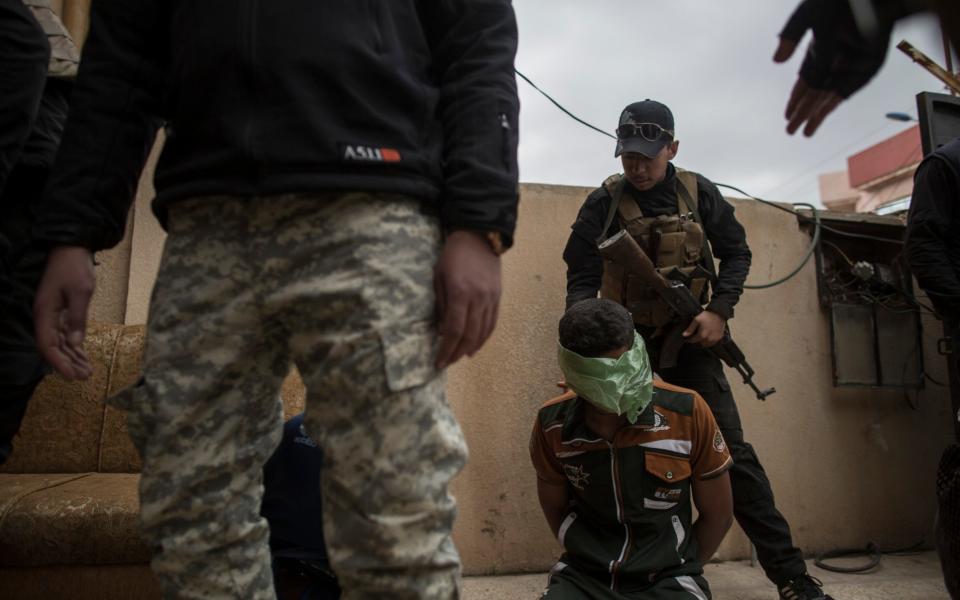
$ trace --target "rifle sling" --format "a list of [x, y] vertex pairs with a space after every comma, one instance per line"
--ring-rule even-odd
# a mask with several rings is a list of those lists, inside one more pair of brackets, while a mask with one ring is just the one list
[[617, 213], [623, 194], [625, 178], [620, 178], [614, 186], [612, 191], [608, 190], [612, 198], [609, 210], [602, 229], [596, 243], [599, 244], [606, 239], [606, 233], [611, 225]]
[[[691, 192], [683, 180], [678, 171], [677, 180], [678, 196], [682, 203], [686, 206], [687, 210], [693, 214], [695, 221], [702, 227], [704, 232], [702, 254], [702, 260], [706, 263], [706, 267], [711, 283], [716, 284], [717, 278], [713, 254], [706, 233], [706, 228], [698, 210], [698, 201], [692, 197]], [[690, 175], [695, 178], [695, 173], [687, 171]]]

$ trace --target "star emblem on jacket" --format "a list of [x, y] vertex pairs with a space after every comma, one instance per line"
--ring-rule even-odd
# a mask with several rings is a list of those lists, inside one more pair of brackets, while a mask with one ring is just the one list
[[590, 474], [585, 471], [582, 466], [564, 465], [564, 473], [573, 487], [581, 491], [585, 490]]

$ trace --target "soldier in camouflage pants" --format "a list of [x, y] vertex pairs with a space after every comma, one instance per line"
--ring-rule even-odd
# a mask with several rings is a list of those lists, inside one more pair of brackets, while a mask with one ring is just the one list
[[82, 70], [71, 96], [71, 113], [34, 231], [50, 254], [33, 303], [36, 337], [42, 356], [66, 379], [84, 379], [93, 372], [83, 347], [88, 308], [95, 284], [91, 253], [117, 245], [159, 127], [167, 133], [155, 170], [153, 211], [169, 236], [150, 309], [143, 383], [119, 400], [143, 460], [141, 503], [144, 531], [156, 549], [152, 565], [167, 598], [272, 599], [266, 522], [259, 517], [262, 466], [281, 438], [278, 387], [293, 362], [308, 386], [305, 428], [323, 449], [322, 500], [329, 558], [348, 599], [448, 600], [457, 597], [458, 558], [449, 536], [456, 509], [447, 485], [467, 459], [463, 438], [444, 398], [442, 369], [480, 350], [496, 324], [501, 291], [500, 256], [513, 242], [518, 204], [518, 104], [514, 66], [518, 29], [510, 0], [419, 0], [415, 2], [248, 2], [168, 0], [92, 2]]
[[248, 198], [211, 197], [182, 201], [171, 207], [166, 244], [151, 304], [143, 383], [116, 403], [128, 411], [130, 432], [144, 460], [141, 484], [142, 522], [149, 540], [164, 547], [152, 563], [171, 598], [273, 598], [267, 524], [260, 516], [262, 467], [280, 440], [282, 417], [278, 389], [292, 362], [298, 366], [308, 389], [306, 428], [325, 450], [325, 467], [322, 476], [323, 523], [332, 565], [345, 589], [344, 598], [457, 598], [458, 557], [450, 537], [456, 507], [447, 486], [466, 461], [466, 445], [444, 395], [444, 376], [434, 366], [436, 336], [432, 269], [441, 248], [440, 219], [425, 212], [420, 201], [392, 194], [332, 193]]

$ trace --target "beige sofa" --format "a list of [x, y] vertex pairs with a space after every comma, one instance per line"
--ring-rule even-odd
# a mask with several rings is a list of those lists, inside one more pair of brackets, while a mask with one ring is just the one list
[[[124, 414], [104, 404], [105, 398], [134, 383], [139, 376], [144, 336], [144, 326], [95, 325], [89, 327], [86, 348], [95, 372], [86, 382], [73, 383], [54, 375], [45, 378], [33, 396], [9, 461], [0, 470], [0, 599], [86, 600], [159, 598], [159, 588], [148, 567], [150, 551], [139, 532], [137, 488], [141, 463], [127, 433]], [[295, 371], [284, 383], [282, 393], [286, 418], [303, 410], [304, 388]]]

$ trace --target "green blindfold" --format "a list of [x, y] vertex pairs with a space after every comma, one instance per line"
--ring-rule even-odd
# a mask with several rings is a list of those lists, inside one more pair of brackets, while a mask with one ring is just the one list
[[629, 423], [634, 424], [639, 416], [651, 401], [653, 393], [653, 377], [649, 359], [644, 342], [640, 335], [635, 333], [632, 348], [616, 359], [610, 358], [586, 358], [559, 345], [558, 361], [568, 387], [582, 397], [599, 407], [616, 414], [625, 414]]

